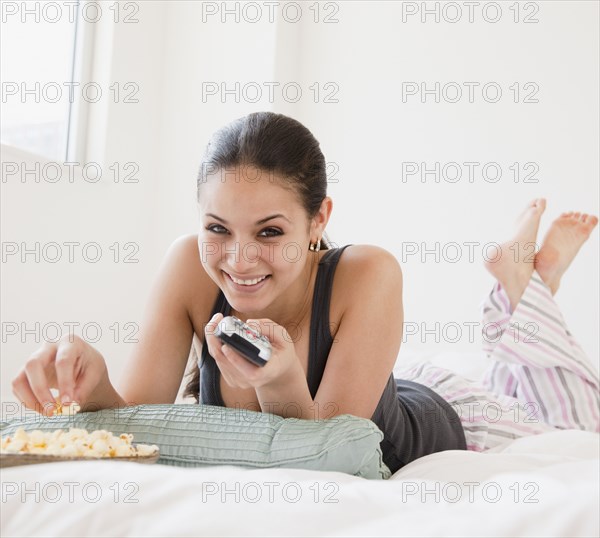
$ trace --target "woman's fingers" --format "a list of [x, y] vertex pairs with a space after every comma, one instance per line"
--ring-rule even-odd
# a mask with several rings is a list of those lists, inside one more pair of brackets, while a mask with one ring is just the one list
[[213, 343], [213, 351], [211, 352], [209, 346], [209, 351], [210, 355], [214, 358], [221, 375], [229, 386], [236, 386], [233, 374], [234, 374], [232, 365], [229, 362], [228, 358], [224, 354], [221, 349], [222, 343], [219, 338], [216, 338], [217, 343]]
[[[79, 359], [80, 363], [76, 363], [74, 369], [74, 378], [75, 382], [74, 391], [72, 394], [73, 400], [79, 402], [83, 410], [93, 411], [99, 409], [99, 403], [88, 400], [90, 396], [107, 370], [106, 363], [99, 354], [92, 346], [86, 345]], [[85, 365], [85, 370], [82, 376], [78, 374], [83, 365]], [[115, 405], [119, 402], [114, 402]]]
[[280, 325], [267, 318], [261, 318], [259, 319], [248, 319], [247, 324], [257, 331], [260, 335], [266, 337], [273, 346], [277, 347], [293, 341], [286, 329]]
[[253, 385], [248, 381], [253, 379], [257, 372], [260, 368], [249, 361], [242, 355], [233, 348], [227, 346], [227, 352], [222, 351], [228, 361], [224, 364], [231, 370], [231, 375], [235, 380], [235, 386], [242, 388], [249, 388]]
[[[219, 337], [215, 336], [216, 328], [218, 324], [224, 317], [222, 313], [216, 313], [207, 324], [205, 328], [205, 340], [209, 353], [215, 360], [223, 378], [231, 387], [248, 388], [252, 386], [247, 380], [248, 376], [252, 376], [252, 371], [259, 368], [246, 363], [244, 358], [230, 346], [228, 346], [230, 352], [227, 356], [222, 350], [223, 343]], [[258, 329], [258, 327], [253, 328]]]
[[[246, 375], [231, 361], [235, 359], [235, 356], [231, 359], [228, 357], [223, 355], [225, 358], [221, 360], [219, 359], [215, 359], [219, 369], [223, 377], [230, 386], [244, 389], [252, 386], [246, 379]], [[243, 364], [246, 359], [240, 358]], [[233, 349], [231, 353], [236, 353]]]
[[108, 380], [106, 364], [101, 354], [83, 339], [77, 336], [65, 336], [56, 343], [46, 342], [34, 353], [30, 356], [21, 372], [13, 379], [12, 384], [14, 394], [25, 406], [45, 415], [51, 415], [56, 409], [56, 400], [50, 389], [58, 389], [60, 403], [78, 402], [82, 408], [89, 407], [87, 400], [105, 375]]
[[76, 387], [76, 381], [78, 376], [81, 360], [85, 345], [84, 341], [76, 336], [70, 336], [60, 340], [56, 354], [55, 364], [59, 396], [61, 403], [69, 403], [73, 401], [79, 401], [79, 395], [75, 395]]
[[236, 387], [237, 385], [233, 379], [229, 374], [228, 370], [225, 368], [223, 368], [221, 364], [218, 364], [219, 369], [221, 373], [221, 375], [227, 384], [232, 387]]
[[210, 320], [205, 327], [205, 340], [210, 354], [213, 358], [217, 358], [221, 359], [224, 358], [220, 349], [222, 344], [221, 339], [215, 335], [215, 331], [218, 324], [223, 318], [223, 314], [217, 313]]
[[96, 349], [80, 337], [75, 335], [68, 340], [61, 339], [55, 363], [60, 398], [62, 403], [78, 402], [84, 409], [93, 410], [97, 407], [95, 402], [88, 402], [88, 399], [106, 372], [106, 364], [103, 358]]
[[44, 414], [51, 414], [55, 407], [55, 401], [50, 389], [50, 381], [54, 381], [54, 376], [48, 376], [46, 371], [50, 370], [49, 366], [55, 361], [57, 346], [55, 343], [49, 343], [47, 342], [27, 360], [24, 370], [27, 381], [41, 408], [40, 412]]
[[214, 358], [221, 373], [227, 383], [231, 386], [237, 386], [234, 380], [235, 378], [235, 369], [229, 361], [229, 358], [222, 352], [221, 347], [223, 344], [218, 337], [211, 336], [207, 336], [207, 340], [209, 338], [214, 339], [209, 346], [209, 353]]
[[205, 326], [205, 341], [210, 355], [214, 358], [221, 373], [221, 374], [228, 385], [235, 386], [231, 374], [231, 367], [228, 363], [228, 360], [221, 350], [223, 343], [219, 337], [215, 336], [215, 331], [218, 324], [223, 318], [223, 314], [217, 312]]
[[13, 393], [17, 399], [19, 401], [28, 408], [41, 413], [41, 406], [30, 386], [24, 369], [12, 380], [12, 387]]

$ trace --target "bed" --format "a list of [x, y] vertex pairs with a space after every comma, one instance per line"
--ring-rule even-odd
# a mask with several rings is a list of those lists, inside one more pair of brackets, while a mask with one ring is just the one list
[[[2, 469], [2, 536], [437, 536], [599, 536], [599, 434], [568, 429], [516, 440], [487, 452], [447, 451], [423, 457], [397, 471], [389, 480], [371, 480], [341, 473], [298, 469], [248, 469], [227, 464], [197, 469], [123, 462], [64, 462]], [[428, 358], [473, 378], [486, 364], [477, 354], [440, 354]]]

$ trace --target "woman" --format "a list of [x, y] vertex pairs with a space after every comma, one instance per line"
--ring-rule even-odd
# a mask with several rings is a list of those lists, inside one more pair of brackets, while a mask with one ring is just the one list
[[[499, 281], [485, 303], [484, 318], [498, 326], [501, 336], [488, 350], [496, 365], [485, 378], [486, 387], [470, 384], [455, 374], [428, 364], [419, 365], [397, 380], [391, 375], [401, 343], [403, 318], [401, 269], [395, 257], [380, 247], [356, 244], [334, 249], [326, 240], [325, 229], [332, 211], [332, 200], [326, 194], [326, 162], [316, 139], [302, 124], [284, 115], [261, 111], [236, 120], [215, 133], [207, 147], [198, 180], [198, 204], [202, 226], [199, 233], [178, 239], [170, 248], [150, 298], [137, 345], [123, 375], [119, 392], [111, 384], [103, 356], [80, 338], [47, 343], [33, 354], [13, 382], [14, 395], [28, 407], [51, 414], [54, 407], [50, 387], [58, 387], [63, 402], [78, 401], [84, 410], [147, 403], [174, 403], [183, 377], [191, 345], [200, 359], [185, 392], [205, 404], [238, 407], [305, 419], [321, 419], [347, 413], [373, 420], [384, 433], [383, 460], [393, 472], [420, 456], [446, 449], [483, 450], [509, 438], [561, 428], [598, 429], [598, 377], [566, 328], [552, 297], [567, 266], [598, 221], [595, 217], [568, 213], [555, 221], [534, 263], [502, 257], [488, 267]], [[212, 334], [223, 315], [233, 315], [253, 325], [270, 339], [274, 352], [266, 367], [252, 365]], [[537, 200], [525, 211], [514, 243], [534, 243], [545, 201]], [[537, 344], [514, 339], [514, 322], [539, 324]], [[501, 417], [489, 417], [491, 403]]]

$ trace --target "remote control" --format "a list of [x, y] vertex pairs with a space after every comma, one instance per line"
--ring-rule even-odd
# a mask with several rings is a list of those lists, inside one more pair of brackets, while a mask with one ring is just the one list
[[238, 318], [233, 316], [225, 316], [217, 326], [215, 333], [223, 342], [230, 346], [252, 363], [262, 367], [267, 363], [271, 355], [272, 348], [269, 341], [266, 337], [261, 335], [253, 328]]

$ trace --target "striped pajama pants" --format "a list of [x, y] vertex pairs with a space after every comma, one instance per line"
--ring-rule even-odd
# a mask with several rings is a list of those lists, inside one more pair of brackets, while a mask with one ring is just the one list
[[417, 365], [402, 373], [400, 377], [420, 383], [431, 388], [449, 402], [460, 417], [469, 450], [483, 451], [520, 437], [564, 429], [577, 429], [600, 432], [598, 373], [569, 331], [548, 287], [544, 283], [535, 271], [516, 309], [511, 314], [508, 296], [498, 282], [482, 304], [484, 350], [494, 362], [478, 382], [470, 381], [451, 371], [426, 363]]

